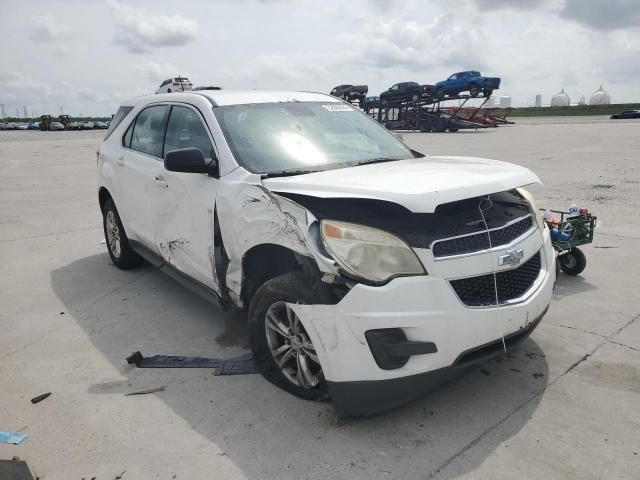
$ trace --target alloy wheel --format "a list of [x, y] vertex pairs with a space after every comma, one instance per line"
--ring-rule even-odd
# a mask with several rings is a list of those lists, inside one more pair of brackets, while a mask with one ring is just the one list
[[115, 258], [119, 258], [121, 254], [121, 241], [120, 232], [114, 211], [109, 209], [106, 214], [105, 224], [105, 228], [107, 239], [108, 248], [112, 254]]
[[301, 322], [295, 313], [287, 303], [280, 301], [270, 306], [266, 313], [265, 324], [267, 343], [275, 363], [287, 380], [296, 386], [307, 389], [312, 389], [320, 383], [322, 376], [322, 371], [316, 351], [310, 339]]

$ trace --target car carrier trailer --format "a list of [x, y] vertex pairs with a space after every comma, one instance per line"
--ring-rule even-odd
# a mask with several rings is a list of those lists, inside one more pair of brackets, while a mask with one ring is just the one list
[[[389, 129], [416, 130], [423, 132], [455, 132], [461, 129], [473, 129], [488, 128], [494, 125], [481, 121], [472, 120], [488, 101], [490, 97], [485, 98], [480, 106], [465, 108], [465, 104], [473, 97], [469, 95], [460, 95], [443, 99], [433, 97], [421, 98], [416, 100], [405, 98], [387, 102], [384, 106], [380, 103], [376, 106], [368, 106], [364, 111]], [[461, 101], [460, 105], [453, 107], [443, 106], [444, 102], [456, 101]]]

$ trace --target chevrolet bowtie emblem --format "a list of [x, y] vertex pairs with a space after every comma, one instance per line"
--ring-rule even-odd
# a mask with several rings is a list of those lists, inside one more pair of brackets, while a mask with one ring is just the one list
[[519, 264], [523, 258], [524, 254], [523, 249], [519, 249], [517, 250], [510, 250], [506, 252], [506, 254], [499, 257], [499, 263], [498, 261], [499, 266], [505, 265], [509, 265], [514, 266]]

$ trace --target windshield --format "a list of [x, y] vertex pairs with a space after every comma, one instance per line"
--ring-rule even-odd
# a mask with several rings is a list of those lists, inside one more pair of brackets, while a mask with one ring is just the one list
[[267, 174], [284, 173], [299, 173], [345, 167], [373, 161], [382, 161], [414, 158], [410, 149], [381, 126], [356, 109], [343, 103], [301, 102], [224, 106], [214, 108], [215, 115], [238, 162], [245, 168], [253, 173]]

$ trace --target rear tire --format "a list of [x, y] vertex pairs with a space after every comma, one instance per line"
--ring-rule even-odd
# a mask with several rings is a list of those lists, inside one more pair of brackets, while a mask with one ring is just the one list
[[578, 275], [586, 268], [586, 257], [582, 251], [578, 248], [574, 247], [558, 257], [560, 267], [564, 273], [574, 276]]
[[445, 96], [445, 92], [443, 88], [438, 88], [435, 90], [434, 97], [439, 100], [440, 100], [444, 98]]
[[436, 118], [432, 123], [431, 130], [432, 132], [441, 133], [445, 131], [445, 123], [443, 119], [441, 118]]
[[131, 248], [119, 215], [112, 199], [108, 199], [103, 208], [103, 227], [108, 253], [114, 265], [119, 268], [125, 270], [135, 268], [139, 266], [143, 263], [143, 259]]
[[478, 87], [476, 86], [471, 86], [469, 89], [470, 96], [475, 98], [476, 97], [479, 95], [480, 91]]
[[321, 303], [321, 294], [303, 272], [296, 271], [283, 274], [267, 281], [257, 290], [250, 303], [248, 317], [250, 341], [256, 363], [262, 374], [268, 381], [290, 393], [301, 398], [318, 401], [328, 399], [327, 385], [314, 347], [303, 325], [287, 304], [292, 303], [314, 304]]
[[484, 97], [488, 98], [489, 97], [492, 95], [493, 91], [492, 89], [484, 89], [483, 92]]

